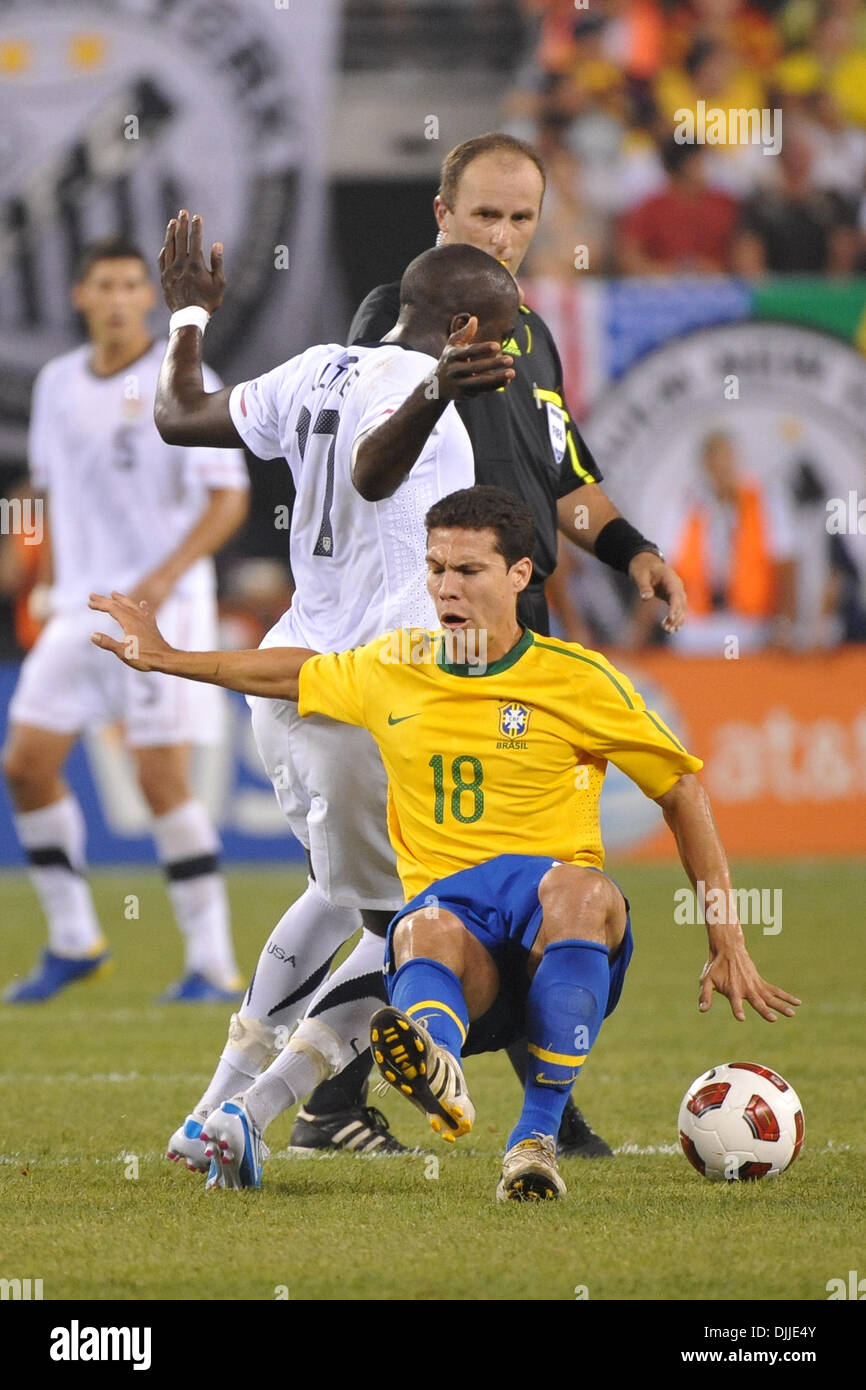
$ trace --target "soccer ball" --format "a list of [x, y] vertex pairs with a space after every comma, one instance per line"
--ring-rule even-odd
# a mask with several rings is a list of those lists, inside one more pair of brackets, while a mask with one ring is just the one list
[[769, 1068], [751, 1062], [735, 1062], [714, 1067], [694, 1080], [683, 1098], [678, 1119], [680, 1144], [687, 1158], [700, 1173], [712, 1181], [753, 1180], [769, 1176], [775, 1177], [788, 1168], [800, 1152], [804, 1137], [803, 1107], [791, 1085]]

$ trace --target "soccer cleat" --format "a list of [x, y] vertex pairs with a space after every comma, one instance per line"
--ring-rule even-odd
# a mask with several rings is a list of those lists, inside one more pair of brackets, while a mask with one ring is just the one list
[[94, 955], [82, 958], [71, 958], [59, 956], [46, 947], [32, 973], [19, 983], [10, 985], [3, 995], [4, 1002], [12, 1004], [36, 1003], [45, 1001], [55, 996], [72, 983], [96, 978], [109, 972], [110, 952], [104, 948]]
[[242, 998], [243, 990], [240, 981], [235, 988], [234, 981], [229, 989], [215, 985], [199, 972], [190, 972], [168, 988], [156, 1001], [163, 1004], [174, 1003], [236, 1003]]
[[517, 1142], [504, 1156], [502, 1174], [496, 1193], [496, 1201], [534, 1201], [555, 1199], [566, 1194], [566, 1186], [557, 1169], [555, 1142], [553, 1136], [536, 1133], [531, 1137]]
[[565, 1108], [557, 1137], [556, 1152], [558, 1157], [573, 1158], [587, 1158], [613, 1157], [613, 1151], [607, 1143], [591, 1129], [570, 1097]]
[[176, 1130], [169, 1140], [166, 1157], [175, 1162], [183, 1161], [188, 1170], [194, 1172], [204, 1172], [209, 1169], [210, 1161], [205, 1151], [206, 1145], [202, 1135], [202, 1124], [195, 1119], [193, 1115], [189, 1115], [181, 1127]]
[[374, 1057], [385, 1080], [427, 1115], [432, 1129], [449, 1143], [471, 1131], [475, 1118], [475, 1112], [460, 1065], [450, 1052], [436, 1044], [424, 1027], [396, 1008], [389, 1006], [376, 1011], [371, 1021], [371, 1043]]
[[315, 1115], [303, 1108], [298, 1111], [290, 1136], [290, 1147], [301, 1154], [333, 1149], [369, 1155], [407, 1153], [408, 1149], [399, 1142], [391, 1132], [386, 1117], [376, 1107], [361, 1105], [322, 1115]]
[[204, 1155], [211, 1160], [206, 1184], [206, 1191], [217, 1187], [235, 1189], [261, 1187], [263, 1162], [270, 1156], [260, 1132], [247, 1114], [241, 1096], [235, 1101], [226, 1101], [206, 1119], [202, 1128], [201, 1137], [205, 1144]]

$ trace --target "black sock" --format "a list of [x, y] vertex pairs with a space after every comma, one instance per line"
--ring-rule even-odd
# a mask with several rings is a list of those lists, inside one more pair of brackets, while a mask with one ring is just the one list
[[311, 1115], [322, 1116], [362, 1106], [365, 1102], [366, 1082], [372, 1066], [372, 1053], [367, 1047], [340, 1074], [321, 1083], [312, 1093], [303, 1107]]

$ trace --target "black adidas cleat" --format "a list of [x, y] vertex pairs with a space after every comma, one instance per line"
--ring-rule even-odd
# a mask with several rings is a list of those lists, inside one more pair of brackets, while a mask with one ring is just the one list
[[475, 1112], [459, 1062], [450, 1052], [436, 1044], [423, 1026], [392, 1005], [378, 1010], [371, 1020], [371, 1045], [374, 1058], [384, 1079], [426, 1115], [432, 1129], [447, 1142], [453, 1142], [470, 1131], [475, 1119]]
[[294, 1150], [306, 1153], [325, 1150], [342, 1150], [368, 1155], [408, 1153], [409, 1149], [400, 1143], [391, 1132], [386, 1117], [376, 1107], [361, 1105], [322, 1115], [315, 1115], [302, 1108], [298, 1112], [290, 1135], [290, 1147]]
[[558, 1157], [571, 1158], [592, 1158], [613, 1157], [613, 1151], [607, 1143], [591, 1129], [570, 1097], [564, 1110], [557, 1139], [556, 1152]]

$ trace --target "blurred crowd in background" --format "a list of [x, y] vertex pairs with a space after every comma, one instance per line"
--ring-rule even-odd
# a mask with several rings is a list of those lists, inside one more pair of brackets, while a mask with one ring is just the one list
[[[588, 268], [595, 274], [642, 275], [676, 272], [791, 273], [848, 273], [866, 268], [866, 10], [859, 0], [596, 0], [578, 8], [572, 0], [522, 0], [538, 32], [534, 49], [505, 100], [506, 129], [537, 144], [549, 168], [545, 213], [526, 268], [530, 274], [569, 277], [574, 273], [576, 240], [587, 247]], [[713, 109], [780, 112], [784, 137], [778, 157], [768, 157], [760, 144], [691, 144], [675, 142], [676, 112], [708, 113]]]
[[[504, 42], [488, 56], [503, 71], [501, 104], [488, 123], [534, 143], [546, 163], [548, 181], [542, 219], [520, 275], [574, 281], [577, 276], [856, 274], [866, 272], [866, 6], [858, 0], [587, 0], [512, 0], [495, 11]], [[738, 633], [744, 648], [807, 649], [866, 639], [866, 570], [846, 537], [827, 534], [824, 483], [805, 458], [782, 490], [752, 478], [734, 440], [717, 431], [703, 440], [698, 481], [669, 558], [684, 574], [692, 613], [682, 638], [683, 649], [717, 651], [726, 633]], [[252, 461], [256, 510], [251, 523], [220, 558], [224, 644], [254, 646], [291, 600], [286, 530], [274, 530], [273, 513], [284, 500], [288, 479]], [[637, 647], [661, 641], [660, 606], [637, 604], [632, 584], [565, 545], [549, 593], [556, 633], [592, 645]], [[0, 537], [0, 653], [12, 656], [32, 645], [42, 617], [38, 548], [13, 535]], [[343, 69], [376, 63], [383, 44], [359, 45], [352, 35], [374, 34], [374, 21], [385, 23], [394, 63], [414, 53], [413, 23], [430, 8], [424, 0], [347, 0]], [[782, 149], [770, 158], [760, 143], [680, 144], [673, 136], [679, 113], [712, 109], [781, 112]], [[441, 68], [459, 47], [464, 59], [472, 38], [457, 21], [475, 26], [494, 6], [452, 2], [438, 31]]]

